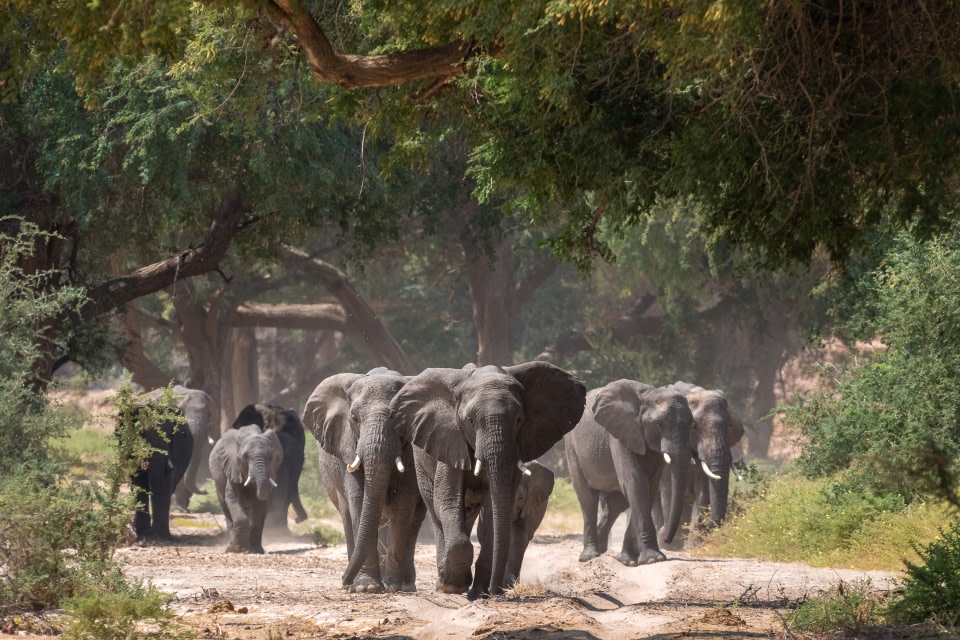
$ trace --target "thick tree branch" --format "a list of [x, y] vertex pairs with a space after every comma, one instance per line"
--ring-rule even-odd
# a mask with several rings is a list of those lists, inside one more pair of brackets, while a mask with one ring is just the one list
[[380, 321], [372, 309], [354, 288], [343, 272], [328, 263], [311, 257], [302, 251], [291, 247], [282, 247], [281, 255], [289, 267], [298, 269], [316, 276], [319, 280], [341, 304], [346, 315], [345, 334], [361, 348], [376, 366], [385, 366], [407, 375], [414, 375], [419, 372], [393, 337]]
[[347, 317], [342, 306], [338, 304], [317, 304], [313, 305], [299, 304], [261, 304], [248, 302], [238, 307], [233, 315], [232, 327], [249, 327], [254, 326], [312, 330], [326, 330], [343, 332], [347, 330]]
[[216, 270], [227, 251], [232, 239], [244, 225], [240, 220], [247, 210], [236, 195], [227, 195], [221, 202], [207, 239], [198, 246], [159, 262], [140, 268], [130, 273], [108, 281], [92, 289], [90, 293], [90, 301], [81, 312], [88, 317], [93, 317], [112, 310], [136, 299], [175, 284], [178, 280]]
[[263, 6], [270, 19], [292, 31], [297, 37], [301, 48], [317, 80], [347, 88], [372, 88], [392, 86], [416, 80], [450, 78], [463, 72], [463, 62], [474, 53], [473, 48], [464, 42], [453, 42], [441, 47], [401, 52], [382, 55], [362, 56], [337, 52], [332, 45], [321, 27], [305, 6], [298, 0], [275, 0], [266, 2]]

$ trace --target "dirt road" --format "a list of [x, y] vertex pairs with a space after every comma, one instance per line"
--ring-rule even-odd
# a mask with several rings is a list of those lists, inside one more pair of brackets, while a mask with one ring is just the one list
[[370, 595], [344, 593], [339, 580], [346, 563], [345, 545], [318, 548], [308, 540], [268, 542], [266, 555], [225, 554], [217, 516], [202, 514], [189, 516], [205, 527], [178, 528], [180, 537], [175, 545], [123, 548], [118, 553], [128, 575], [147, 579], [176, 596], [172, 606], [200, 637], [246, 640], [276, 638], [524, 638], [624, 640], [630, 638], [696, 635], [697, 639], [763, 637], [783, 629], [783, 615], [801, 599], [845, 582], [868, 578], [877, 590], [889, 586], [890, 574], [741, 560], [692, 558], [689, 554], [669, 552], [667, 562], [636, 568], [623, 567], [611, 554], [583, 564], [577, 561], [581, 546], [579, 536], [538, 534], [528, 549], [517, 594], [477, 602], [435, 592], [435, 551], [432, 544], [420, 544], [417, 550], [418, 593]]

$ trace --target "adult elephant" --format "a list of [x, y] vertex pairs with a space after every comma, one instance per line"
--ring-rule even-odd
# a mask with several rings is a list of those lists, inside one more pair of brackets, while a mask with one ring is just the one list
[[[211, 428], [213, 399], [205, 392], [198, 389], [193, 389], [180, 385], [174, 385], [172, 389], [174, 402], [183, 415], [193, 439], [193, 448], [190, 460], [182, 479], [176, 484], [173, 494], [173, 505], [186, 510], [193, 495], [206, 493], [202, 486], [206, 479], [211, 477], [208, 464], [209, 454], [219, 434], [219, 429], [215, 431]], [[156, 402], [163, 394], [165, 389], [158, 389], [148, 393], [147, 396]]]
[[299, 480], [304, 466], [305, 434], [304, 426], [296, 412], [276, 405], [264, 404], [249, 404], [242, 408], [230, 428], [234, 429], [251, 424], [257, 425], [262, 430], [269, 430], [275, 432], [279, 439], [283, 453], [283, 463], [276, 477], [277, 486], [271, 495], [267, 510], [265, 529], [271, 534], [289, 535], [288, 518], [290, 507], [294, 508], [296, 523], [306, 520], [308, 516], [302, 504], [299, 494]]
[[[173, 489], [184, 476], [190, 462], [194, 445], [193, 436], [184, 423], [182, 415], [178, 410], [165, 417], [150, 408], [151, 398], [142, 398], [142, 404], [133, 408], [131, 418], [133, 422], [132, 426], [145, 440], [151, 451], [139, 464], [131, 476], [130, 483], [135, 496], [136, 505], [133, 526], [137, 541], [172, 539], [169, 524], [169, 514]], [[123, 430], [117, 430], [118, 437], [123, 438]]]
[[[470, 599], [503, 591], [511, 543], [513, 506], [521, 475], [520, 465], [544, 454], [577, 424], [584, 407], [585, 387], [575, 376], [545, 361], [505, 367], [468, 365], [462, 369], [428, 368], [407, 382], [390, 403], [403, 441], [413, 443], [418, 485], [435, 528], [437, 543], [438, 591], [467, 594]], [[473, 520], [468, 518], [465, 503], [468, 493], [477, 499], [485, 521], [490, 522], [490, 534], [481, 545], [480, 554], [491, 553], [490, 580], [474, 580], [471, 571], [473, 548], [470, 537]]]
[[[571, 479], [580, 504], [584, 522], [584, 545], [579, 560], [585, 562], [606, 552], [610, 526], [621, 511], [630, 508], [627, 530], [618, 559], [626, 567], [666, 560], [659, 547], [652, 512], [664, 468], [669, 467], [670, 483], [676, 488], [663, 533], [663, 540], [670, 541], [676, 535], [683, 513], [683, 489], [688, 481], [692, 414], [684, 395], [673, 389], [653, 387], [633, 380], [621, 379], [587, 393], [586, 408], [578, 425], [565, 436], [565, 452]], [[609, 512], [598, 527], [598, 507], [602, 497]]]
[[[508, 587], [515, 583], [519, 578], [526, 549], [544, 518], [555, 481], [554, 473], [536, 460], [525, 464], [515, 496], [512, 516], [510, 545], [503, 586]], [[481, 584], [487, 582], [492, 572], [492, 529], [490, 521], [481, 516], [478, 525], [478, 535], [481, 551], [477, 559], [475, 580]], [[474, 508], [479, 510], [482, 505], [477, 504]], [[468, 513], [472, 506], [468, 503]]]
[[217, 491], [218, 499], [227, 524], [229, 540], [226, 552], [241, 552], [264, 553], [262, 540], [268, 502], [278, 484], [276, 478], [282, 463], [283, 453], [278, 434], [271, 430], [262, 430], [260, 426], [252, 424], [228, 430], [214, 446], [210, 454], [209, 463]]
[[[722, 524], [726, 514], [728, 504], [729, 482], [732, 465], [731, 447], [738, 443], [744, 434], [744, 429], [740, 418], [729, 405], [724, 393], [719, 390], [711, 390], [689, 383], [679, 381], [669, 386], [685, 395], [693, 415], [692, 460], [696, 466], [691, 474], [685, 494], [686, 506], [683, 523], [702, 531]], [[672, 489], [669, 483], [661, 482], [659, 504], [667, 504], [671, 501]], [[706, 507], [709, 507], [709, 519], [702, 517]], [[654, 509], [655, 521], [660, 513], [659, 507]]]
[[426, 514], [426, 508], [418, 490], [411, 444], [401, 442], [398, 432], [390, 422], [390, 402], [408, 380], [403, 375], [385, 368], [376, 368], [365, 374], [342, 373], [324, 379], [307, 400], [302, 419], [318, 442], [321, 478], [331, 501], [340, 513], [347, 544], [348, 565], [342, 576], [342, 583], [347, 590], [357, 592], [416, 591], [414, 556], [417, 536]]

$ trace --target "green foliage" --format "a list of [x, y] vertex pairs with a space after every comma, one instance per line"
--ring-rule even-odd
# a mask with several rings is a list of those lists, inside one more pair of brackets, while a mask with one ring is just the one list
[[883, 623], [883, 597], [873, 588], [869, 579], [864, 579], [849, 583], [845, 583], [841, 580], [836, 587], [822, 594], [804, 599], [789, 616], [790, 628], [802, 631], [822, 633], [834, 631], [843, 631], [849, 634], [859, 633], [863, 627], [876, 626]]
[[128, 481], [138, 467], [154, 453], [155, 449], [149, 445], [144, 436], [148, 431], [153, 431], [162, 439], [168, 439], [162, 428], [164, 424], [173, 421], [176, 425], [175, 429], [187, 429], [186, 421], [183, 415], [177, 408], [173, 392], [172, 381], [164, 390], [160, 397], [145, 403], [135, 393], [129, 385], [124, 385], [119, 388], [113, 402], [117, 412], [115, 431], [117, 446], [117, 460], [106, 468], [108, 484], [112, 491], [118, 492], [121, 485]]
[[336, 528], [322, 525], [311, 528], [312, 541], [316, 545], [322, 547], [337, 545], [343, 542], [343, 532]]
[[948, 629], [955, 629], [960, 623], [960, 523], [955, 521], [932, 540], [924, 544], [917, 544], [913, 547], [919, 556], [919, 562], [905, 561], [905, 574], [898, 584], [895, 594], [886, 611], [891, 620], [908, 623], [914, 623], [932, 620]]
[[711, 533], [697, 553], [737, 557], [751, 557], [782, 562], [802, 562], [815, 566], [830, 566], [896, 570], [912, 544], [933, 539], [948, 512], [942, 505], [919, 502], [911, 506], [890, 505], [890, 496], [843, 488], [842, 478], [811, 480], [788, 476], [773, 476], [727, 520], [724, 526]]
[[580, 508], [578, 499], [569, 478], [561, 477], [555, 479], [554, 487], [549, 499], [548, 508], [551, 511], [557, 511], [565, 513], [574, 513], [578, 512]]
[[960, 235], [956, 231], [922, 243], [901, 235], [892, 245], [878, 268], [865, 274], [848, 290], [849, 294], [869, 296], [873, 316], [868, 324], [882, 336], [889, 349], [839, 372], [825, 371], [832, 383], [828, 388], [793, 400], [782, 408], [786, 424], [804, 434], [808, 440], [799, 463], [809, 476], [822, 476], [850, 466], [858, 481], [882, 492], [897, 492], [909, 501], [916, 492], [946, 494], [954, 489], [942, 477], [953, 475], [960, 444], [960, 355], [954, 347], [960, 340], [960, 310], [955, 303], [960, 295]]
[[145, 586], [141, 584], [131, 584], [119, 592], [95, 588], [67, 599], [62, 606], [73, 617], [64, 637], [74, 640], [138, 640], [157, 637], [179, 640], [193, 637], [192, 633], [177, 621], [173, 612], [164, 607], [172, 597], [151, 586]]
[[58, 482], [44, 474], [26, 472], [0, 479], [0, 557], [5, 567], [5, 576], [0, 582], [1, 600], [9, 605], [37, 609], [57, 607], [63, 599], [101, 587], [110, 589], [123, 588], [124, 579], [118, 567], [112, 563], [113, 552], [120, 544], [133, 507], [129, 501], [95, 483]]

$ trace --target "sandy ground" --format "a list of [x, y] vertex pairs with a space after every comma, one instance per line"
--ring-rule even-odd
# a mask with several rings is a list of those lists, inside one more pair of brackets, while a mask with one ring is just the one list
[[469, 603], [465, 597], [436, 593], [435, 549], [431, 543], [420, 544], [417, 549], [418, 593], [370, 595], [344, 593], [339, 578], [346, 565], [346, 545], [318, 547], [307, 539], [268, 542], [265, 555], [225, 554], [220, 516], [193, 514], [185, 517], [203, 526], [193, 527], [178, 514], [178, 538], [174, 544], [123, 548], [117, 553], [128, 575], [142, 578], [175, 595], [171, 606], [199, 637], [236, 640], [295, 638], [545, 638], [619, 640], [654, 637], [739, 638], [777, 637], [784, 631], [784, 615], [802, 599], [838, 585], [868, 578], [877, 590], [889, 588], [891, 573], [811, 568], [804, 565], [768, 563], [750, 560], [694, 558], [683, 552], [668, 552], [668, 561], [645, 567], [625, 568], [611, 554], [580, 564], [581, 536], [539, 533], [530, 545], [521, 576], [521, 587], [509, 596]]

